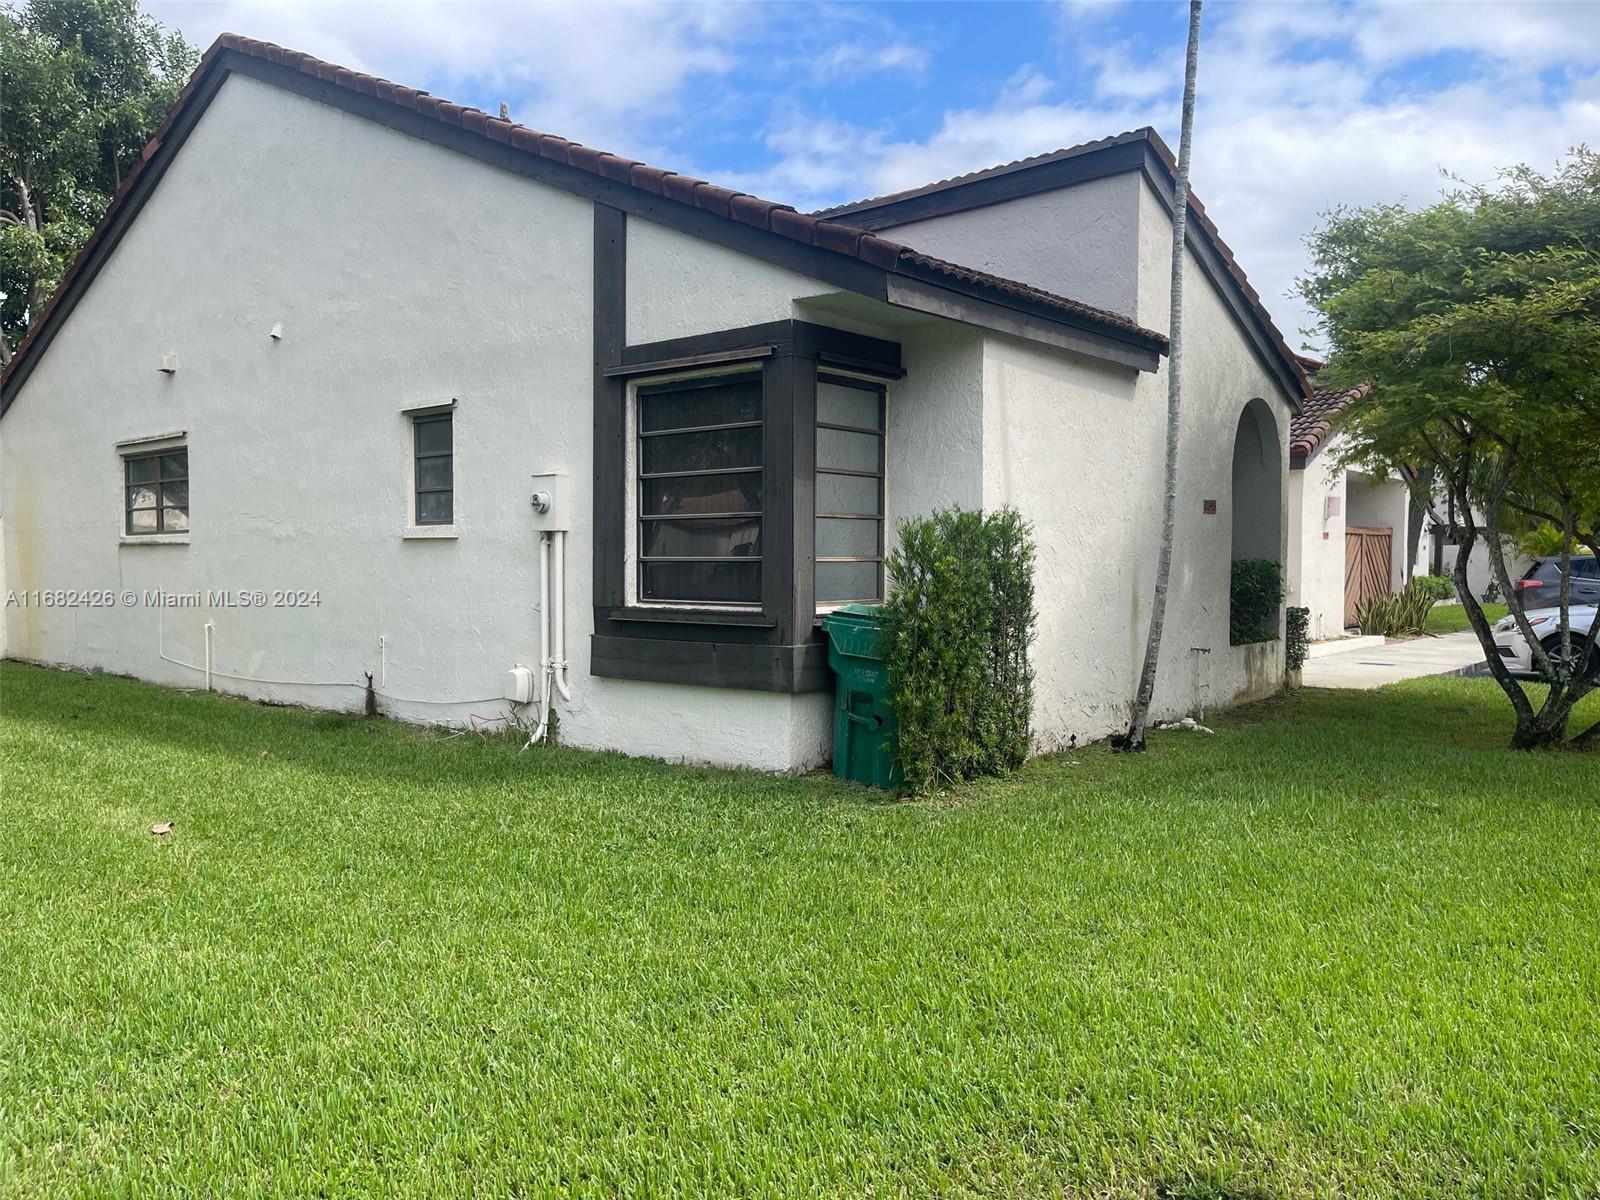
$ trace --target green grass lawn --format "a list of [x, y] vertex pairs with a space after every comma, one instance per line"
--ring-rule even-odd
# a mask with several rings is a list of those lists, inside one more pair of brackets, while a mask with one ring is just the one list
[[[1465, 606], [1457, 603], [1433, 607], [1427, 615], [1425, 628], [1429, 634], [1443, 634], [1467, 631], [1471, 628], [1467, 618]], [[1482, 603], [1482, 608], [1486, 617], [1493, 624], [1508, 614], [1509, 608], [1505, 603]]]
[[1310, 692], [1217, 718], [1217, 735], [1157, 733], [1147, 755], [1125, 760], [1098, 748], [1035, 762], [1020, 776], [925, 802], [893, 803], [826, 777], [782, 780], [440, 734], [5, 664], [0, 679], [0, 1195], [1189, 1196], [1595, 1196], [1600, 1174], [1600, 762], [1570, 754], [1512, 755], [1505, 704], [1488, 680], [1427, 680], [1374, 693]]

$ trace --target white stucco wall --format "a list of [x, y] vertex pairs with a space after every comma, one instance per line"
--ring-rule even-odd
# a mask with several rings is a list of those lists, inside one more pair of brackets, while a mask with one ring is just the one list
[[[1290, 504], [1291, 526], [1286, 577], [1289, 604], [1309, 609], [1308, 634], [1313, 641], [1342, 635], [1345, 585], [1346, 470], [1334, 466], [1337, 455], [1331, 448], [1311, 460], [1305, 469], [1290, 471]], [[1337, 499], [1339, 512], [1328, 515], [1328, 499]]]
[[[24, 608], [6, 612], [6, 650], [23, 659], [115, 670], [179, 686], [199, 686], [206, 623], [212, 623], [218, 686], [258, 698], [355, 709], [364, 671], [380, 676], [385, 711], [423, 722], [496, 714], [505, 669], [537, 658], [537, 527], [527, 503], [533, 474], [557, 471], [555, 525], [570, 528], [566, 612], [574, 698], [559, 708], [563, 741], [667, 758], [792, 770], [824, 761], [831, 698], [598, 679], [586, 674], [592, 607], [592, 208], [585, 202], [246, 77], [230, 79], [6, 416], [0, 454], [5, 583], [12, 589], [315, 590], [316, 608]], [[1102, 737], [1124, 722], [1143, 648], [1160, 517], [1166, 379], [921, 317], [897, 329], [909, 374], [889, 390], [889, 519], [946, 505], [1017, 503], [1037, 525], [1040, 546], [1039, 733], [1042, 746]], [[1232, 439], [1246, 401], [1269, 398], [1283, 456], [1287, 410], [1198, 268], [1191, 264], [1183, 469], [1173, 589], [1156, 710], [1164, 717], [1275, 689], [1281, 677], [1281, 644], [1232, 649], [1227, 638]], [[833, 289], [646, 222], [630, 220], [627, 333], [634, 344], [784, 318]], [[924, 246], [1165, 325], [1165, 214], [1132, 174], [1035, 207], [1040, 230], [1057, 229], [1064, 245], [1047, 280], [992, 258]], [[120, 542], [120, 441], [179, 430], [188, 434], [193, 530], [187, 545]], [[405, 538], [412, 471], [405, 408], [455, 398], [456, 538]], [[1136, 257], [1137, 273], [1107, 257], [1114, 245]], [[156, 371], [164, 352], [181, 359], [171, 378]]]
[[[163, 658], [202, 663], [206, 622], [214, 624], [216, 670], [266, 680], [356, 683], [388, 653], [382, 708], [407, 720], [434, 721], [504, 713], [504, 703], [452, 703], [498, 696], [508, 667], [537, 659], [537, 536], [527, 501], [533, 472], [566, 471], [557, 517], [571, 528], [566, 609], [574, 698], [560, 713], [563, 741], [648, 755], [786, 769], [823, 760], [827, 699], [593, 679], [586, 672], [591, 621], [592, 397], [590, 204], [243, 76], [231, 77], [5, 416], [1, 474], [6, 583], [13, 589], [315, 589], [318, 608], [9, 608], [6, 651], [17, 658], [125, 672], [172, 685], [200, 687], [201, 673]], [[188, 545], [119, 544], [121, 471], [116, 442], [176, 430], [188, 431], [193, 531]], [[404, 539], [411, 484], [407, 426], [402, 407], [455, 398], [456, 539]], [[628, 288], [650, 337], [687, 332], [679, 265], [647, 251]], [[360, 688], [254, 682], [218, 676], [219, 687], [256, 697], [336, 708], [360, 707]], [[157, 371], [162, 352], [177, 352], [181, 368], [171, 378]], [[703, 312], [718, 289], [701, 287], [691, 298]], [[730, 325], [766, 318], [742, 309]]]
[[795, 301], [835, 292], [838, 288], [637, 217], [628, 220], [626, 309], [627, 341], [637, 344], [739, 328], [793, 317]]
[[[1287, 576], [1289, 604], [1309, 608], [1309, 636], [1314, 640], [1338, 637], [1344, 632], [1347, 526], [1391, 529], [1390, 592], [1400, 591], [1409, 576], [1408, 550], [1409, 491], [1400, 479], [1381, 480], [1338, 465], [1344, 439], [1336, 434], [1303, 469], [1291, 472], [1291, 527]], [[1338, 513], [1326, 517], [1329, 499], [1337, 500]]]
[[[1467, 575], [1469, 589], [1480, 601], [1489, 591], [1494, 577], [1487, 541], [1481, 537], [1468, 560]], [[1503, 538], [1502, 547], [1509, 577], [1513, 582], [1526, 573], [1533, 560], [1518, 551], [1512, 538]], [[1442, 548], [1442, 571], [1447, 576], [1452, 574], [1459, 548], [1447, 542]], [[1431, 545], [1425, 540], [1424, 544], [1431, 554]]]
[[[1141, 375], [1006, 337], [989, 336], [983, 349], [982, 504], [1014, 503], [1035, 522], [1038, 545], [1037, 731], [1043, 747], [1103, 737], [1124, 726], [1143, 652], [1159, 534], [1165, 421], [1165, 372]], [[1275, 418], [1278, 461], [1286, 468], [1288, 411], [1272, 376], [1258, 361], [1191, 254], [1186, 295], [1186, 393], [1177, 544], [1156, 710], [1165, 717], [1276, 690], [1282, 678], [1282, 642], [1235, 648], [1228, 644], [1228, 588], [1232, 556], [1232, 448], [1240, 414], [1252, 396], [1268, 400]], [[1131, 172], [1061, 190], [886, 229], [885, 235], [935, 255], [1005, 275], [1134, 317], [1147, 327], [1166, 330], [1171, 222], [1138, 173]], [[1283, 559], [1288, 526], [1286, 497], [1276, 508], [1278, 558]], [[1205, 499], [1217, 500], [1217, 515], [1203, 514]]]
[[[1168, 618], [1168, 648], [1199, 647], [1200, 683], [1187, 685], [1204, 693], [1211, 707], [1278, 691], [1283, 679], [1282, 640], [1232, 648], [1228, 635], [1228, 595], [1232, 556], [1232, 448], [1240, 415], [1253, 397], [1264, 401], [1277, 427], [1279, 562], [1287, 558], [1288, 514], [1288, 429], [1292, 410], [1273, 374], [1259, 359], [1219, 293], [1207, 279], [1191, 249], [1185, 265], [1183, 427], [1173, 596], [1181, 607]], [[1170, 301], [1171, 223], [1167, 210], [1141, 176], [1140, 189], [1138, 320], [1147, 327], [1167, 333]], [[1163, 457], [1167, 362], [1158, 373], [1139, 377], [1143, 401], [1153, 407], [1151, 460], [1159, 465]], [[1164, 656], [1157, 692], [1175, 702], [1183, 694], [1187, 668], [1170, 653]], [[1177, 587], [1179, 564], [1188, 559], [1193, 595], [1183, 598]], [[1151, 522], [1148, 545], [1158, 544], [1159, 516]], [[1202, 512], [1206, 499], [1218, 501], [1215, 517]]]
[[887, 228], [883, 235], [934, 256], [1016, 280], [1128, 316], [1136, 312], [1138, 279], [1128, 268], [1135, 255], [1138, 232], [1138, 173], [1125, 173], [1045, 193]]
[[978, 330], [939, 323], [945, 326], [904, 335], [902, 349], [907, 377], [891, 384], [888, 390], [886, 456], [887, 519], [891, 545], [896, 521], [956, 505], [971, 509], [982, 506], [984, 427], [984, 338]]
[[[1137, 374], [1010, 339], [993, 336], [986, 341], [984, 367], [984, 506], [1014, 503], [1034, 522], [1039, 554], [1036, 589], [1040, 618], [1035, 650], [1037, 735], [1044, 748], [1103, 737], [1124, 728], [1143, 655], [1159, 541], [1166, 410], [1165, 373]], [[1231, 571], [1233, 444], [1241, 413], [1252, 397], [1270, 398], [1278, 462], [1287, 464], [1287, 410], [1266, 370], [1256, 361], [1215, 292], [1193, 266], [1186, 301], [1185, 401], [1175, 549], [1163, 652], [1154, 707], [1159, 719], [1277, 691], [1282, 679], [1282, 641], [1243, 647], [1230, 646], [1228, 590]], [[1286, 506], [1274, 512], [1280, 561], [1287, 532]], [[1145, 274], [1140, 289], [1158, 287], [1156, 277]], [[1206, 499], [1217, 501], [1217, 513], [1204, 513]]]

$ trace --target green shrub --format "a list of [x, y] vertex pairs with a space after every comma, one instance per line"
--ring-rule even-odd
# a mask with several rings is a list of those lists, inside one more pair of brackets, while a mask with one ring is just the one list
[[1309, 625], [1309, 607], [1294, 606], [1286, 609], [1285, 632], [1285, 665], [1288, 672], [1300, 671], [1306, 661]]
[[1033, 576], [1034, 550], [1030, 528], [1017, 511], [1008, 507], [990, 514], [953, 508], [899, 523], [899, 545], [886, 562], [891, 587], [884, 609], [886, 624], [885, 649], [890, 704], [897, 717], [899, 756], [907, 787], [915, 793], [980, 775], [1006, 773], [1021, 765], [1031, 748], [1032, 671], [1027, 654], [1034, 630]]
[[1432, 592], [1419, 577], [1410, 581], [1399, 594], [1373, 597], [1359, 605], [1356, 612], [1358, 626], [1363, 634], [1391, 637], [1419, 636], [1425, 632], [1427, 617], [1434, 604]]
[[1434, 602], [1455, 599], [1453, 580], [1449, 576], [1431, 575], [1415, 577], [1413, 582], [1420, 588], [1427, 593]]
[[[1522, 534], [1516, 538], [1516, 547], [1525, 556], [1531, 558], [1558, 556], [1568, 544], [1564, 531], [1545, 521]], [[1581, 548], [1573, 547], [1574, 552], [1581, 552]]]
[[1233, 646], [1275, 640], [1278, 636], [1278, 615], [1285, 596], [1281, 564], [1273, 560], [1248, 559], [1233, 561], [1230, 591], [1230, 640]]

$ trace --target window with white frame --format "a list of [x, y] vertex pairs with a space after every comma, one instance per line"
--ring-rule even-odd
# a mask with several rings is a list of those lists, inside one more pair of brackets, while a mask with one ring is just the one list
[[853, 602], [875, 602], [883, 599], [884, 488], [886, 393], [882, 384], [827, 374], [818, 376], [816, 399], [815, 543], [814, 588], [818, 608]]
[[761, 373], [751, 372], [640, 386], [636, 392], [636, 446], [637, 596], [642, 603], [755, 606], [761, 601], [764, 470], [764, 417]]
[[124, 454], [124, 533], [131, 537], [188, 533], [190, 529], [188, 459], [186, 446], [169, 446], [161, 450]]

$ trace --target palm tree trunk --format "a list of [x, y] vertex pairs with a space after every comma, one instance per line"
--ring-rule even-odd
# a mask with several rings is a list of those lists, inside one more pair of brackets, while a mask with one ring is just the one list
[[1143, 751], [1165, 623], [1176, 517], [1178, 456], [1181, 421], [1182, 317], [1189, 170], [1192, 144], [1200, 21], [1202, 0], [1191, 0], [1179, 150], [1174, 189], [1169, 330], [1170, 348], [1167, 374], [1168, 402], [1162, 532], [1150, 624], [1142, 669], [1128, 731], [1113, 743], [1121, 750]]

